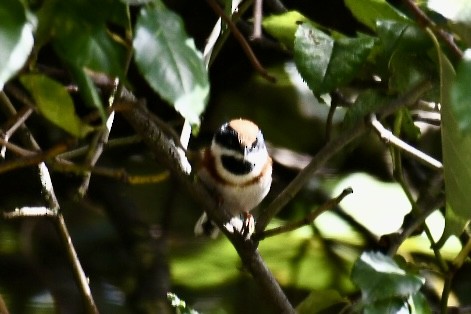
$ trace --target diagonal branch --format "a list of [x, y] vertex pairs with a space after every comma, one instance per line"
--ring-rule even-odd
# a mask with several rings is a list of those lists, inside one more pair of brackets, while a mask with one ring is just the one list
[[[269, 206], [262, 211], [257, 221], [256, 228], [256, 232], [262, 232], [266, 227], [272, 218], [296, 195], [317, 170], [331, 158], [338, 153], [354, 140], [367, 132], [367, 125], [361, 120], [357, 125], [350, 129], [346, 130], [337, 137], [330, 141], [315, 155], [311, 161], [279, 195], [275, 199]], [[378, 112], [381, 118], [391, 114], [400, 107], [405, 105], [409, 105], [416, 102], [422, 95], [432, 87], [430, 82], [426, 81], [418, 84], [405, 94], [384, 105]]]

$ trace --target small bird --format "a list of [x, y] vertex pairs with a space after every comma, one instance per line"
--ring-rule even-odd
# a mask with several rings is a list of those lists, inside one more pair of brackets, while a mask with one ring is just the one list
[[[272, 179], [272, 160], [269, 156], [261, 130], [255, 123], [244, 119], [235, 119], [222, 125], [213, 137], [211, 146], [202, 151], [201, 162], [196, 173], [204, 185], [211, 191], [217, 194], [221, 209], [225, 210], [235, 217], [225, 226], [230, 231], [237, 230], [248, 239], [254, 231], [254, 220], [249, 212], [261, 202], [270, 190]], [[204, 212], [194, 229], [196, 235], [205, 234], [215, 238], [220, 230], [208, 218]], [[242, 215], [243, 220], [239, 219]]]

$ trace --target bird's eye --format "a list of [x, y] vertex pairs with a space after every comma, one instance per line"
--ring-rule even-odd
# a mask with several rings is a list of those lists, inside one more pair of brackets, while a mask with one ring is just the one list
[[215, 135], [215, 141], [222, 146], [229, 149], [240, 152], [243, 154], [244, 149], [241, 144], [239, 140], [238, 134], [234, 129], [227, 125], [224, 125]]

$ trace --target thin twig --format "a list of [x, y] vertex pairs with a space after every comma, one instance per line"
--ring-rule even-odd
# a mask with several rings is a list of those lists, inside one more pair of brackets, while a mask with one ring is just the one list
[[[125, 137], [112, 139], [107, 142], [105, 148], [106, 149], [124, 146], [140, 143], [142, 141], [141, 140], [140, 136], [136, 135]], [[89, 149], [89, 145], [87, 145], [59, 154], [57, 157], [61, 159], [72, 159], [83, 155], [86, 154]]]
[[252, 38], [253, 40], [257, 40], [261, 38], [262, 36], [262, 27], [263, 7], [263, 0], [254, 0], [253, 11], [253, 29]]
[[[37, 154], [37, 152], [34, 152], [30, 150], [25, 149], [17, 145], [10, 142], [5, 138], [0, 138], [0, 145], [4, 146], [1, 148], [3, 149], [4, 148], [9, 150], [15, 154], [19, 156], [24, 156], [22, 157], [31, 156]], [[2, 150], [2, 157], [4, 157], [4, 154]]]
[[102, 176], [114, 179], [125, 183], [134, 185], [141, 184], [151, 184], [160, 183], [168, 179], [170, 175], [168, 171], [164, 171], [156, 174], [142, 175], [129, 175], [125, 169], [115, 169], [103, 167], [96, 166], [92, 167], [75, 164], [64, 160], [58, 159], [53, 159], [49, 163], [53, 170], [66, 173], [73, 173], [78, 175], [82, 175], [90, 172], [93, 174]]
[[56, 217], [57, 213], [49, 208], [47, 207], [20, 207], [22, 208], [17, 208], [13, 211], [9, 212], [4, 212], [2, 216], [6, 219], [22, 218], [27, 217]]
[[266, 69], [261, 65], [253, 51], [248, 43], [244, 37], [240, 32], [237, 27], [230, 18], [226, 15], [224, 11], [215, 0], [206, 0], [215, 13], [223, 19], [227, 24], [229, 28], [241, 46], [244, 52], [248, 58], [255, 70], [263, 76], [266, 79], [271, 82], [276, 82], [276, 78], [270, 75]]
[[279, 227], [268, 230], [266, 230], [259, 234], [255, 233], [252, 237], [254, 241], [259, 241], [269, 237], [292, 231], [306, 225], [310, 225], [317, 217], [326, 211], [331, 209], [338, 205], [345, 197], [353, 192], [352, 188], [347, 188], [342, 191], [342, 193], [335, 198], [331, 199], [323, 204], [315, 210], [302, 219], [294, 222], [289, 223]]
[[458, 58], [463, 58], [463, 52], [456, 44], [453, 39], [453, 36], [437, 26], [417, 5], [413, 0], [403, 0], [403, 3], [409, 8], [412, 13], [416, 18], [419, 24], [420, 25], [425, 28], [430, 28], [436, 35], [442, 39], [442, 40], [451, 50]]
[[[262, 210], [261, 214], [257, 220], [256, 228], [256, 232], [262, 232], [266, 227], [270, 221], [297, 193], [311, 177], [322, 165], [339, 152], [347, 145], [355, 139], [366, 133], [366, 128], [365, 123], [361, 122], [353, 128], [345, 131], [340, 135], [326, 144], [313, 158], [308, 166], [296, 176], [293, 180], [275, 199], [268, 207]], [[416, 102], [425, 92], [429, 90], [432, 86], [429, 82], [420, 82], [405, 94], [395, 99], [388, 103], [379, 110], [382, 116], [386, 116], [392, 113], [400, 107], [405, 105], [409, 105]]]
[[[18, 158], [8, 161], [4, 162], [0, 164], [0, 174], [16, 169], [23, 168], [28, 166], [37, 165], [45, 161], [46, 160], [51, 158], [66, 150], [66, 145], [57, 145], [57, 146], [47, 151], [43, 151], [36, 153], [32, 155], [28, 155], [22, 158]], [[10, 142], [6, 145], [11, 146]]]
[[397, 137], [390, 131], [385, 128], [377, 119], [375, 114], [370, 114], [370, 123], [377, 132], [381, 139], [386, 143], [390, 143], [403, 151], [409, 155], [423, 164], [434, 168], [439, 170], [443, 170], [443, 164], [439, 161], [433, 158], [426, 154], [403, 141]]
[[[111, 112], [108, 117], [106, 122], [104, 126], [94, 137], [91, 143], [90, 148], [87, 154], [86, 158], [86, 162], [87, 166], [93, 167], [98, 161], [104, 151], [104, 147], [108, 141], [112, 126], [114, 121], [115, 113]], [[78, 189], [78, 193], [80, 197], [84, 196], [88, 190], [89, 185], [91, 177], [91, 172], [87, 172], [84, 176], [81, 184]], [[115, 88], [112, 93], [110, 97], [114, 99], [114, 96], [118, 88], [119, 80], [115, 80]], [[110, 100], [109, 107], [111, 107], [114, 101]]]
[[[59, 235], [64, 244], [68, 258], [73, 270], [73, 274], [77, 283], [79, 290], [86, 305], [88, 313], [98, 314], [98, 310], [95, 303], [88, 284], [88, 280], [82, 268], [61, 213], [59, 211], [59, 204], [55, 194], [49, 171], [45, 163], [41, 162], [38, 166], [39, 176], [43, 195], [49, 210], [55, 213], [54, 219], [59, 230]], [[19, 129], [25, 146], [34, 151], [41, 151], [40, 147], [24, 123]], [[15, 115], [18, 113], [11, 103], [5, 103], [4, 101], [2, 108], [11, 116]], [[12, 88], [6, 90], [13, 90], [17, 98], [24, 102], [30, 102], [25, 95], [18, 90], [20, 89]], [[27, 104], [33, 106], [35, 104]]]

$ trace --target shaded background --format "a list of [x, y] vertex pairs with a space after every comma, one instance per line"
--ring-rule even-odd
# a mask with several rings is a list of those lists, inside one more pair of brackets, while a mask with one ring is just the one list
[[[271, 313], [271, 306], [243, 268], [235, 251], [228, 241], [222, 237], [216, 240], [193, 237], [193, 226], [202, 211], [171, 178], [159, 184], [132, 186], [93, 175], [89, 192], [84, 199], [78, 199], [75, 193], [81, 178], [53, 173], [53, 183], [82, 266], [90, 279], [93, 294], [101, 313], [159, 313], [165, 309], [167, 291], [174, 292], [194, 308], [204, 313]], [[369, 136], [330, 162], [273, 221], [272, 226], [301, 217], [346, 187], [352, 186], [354, 194], [346, 199], [342, 209], [322, 215], [313, 225], [263, 241], [260, 245], [261, 254], [285, 290], [291, 302], [296, 305], [313, 290], [334, 289], [347, 296], [356, 293], [349, 279], [351, 265], [360, 252], [368, 248], [378, 248], [379, 235], [395, 231], [410, 208], [399, 187], [392, 183], [387, 153], [374, 136]], [[190, 143], [194, 149], [208, 142], [213, 131], [223, 122], [236, 117], [246, 117], [258, 123], [273, 151], [276, 160], [273, 187], [263, 206], [275, 197], [325, 141], [324, 124], [329, 107], [318, 103], [296, 73], [291, 57], [284, 52], [255, 46], [255, 51], [262, 62], [278, 80], [275, 85], [256, 76], [239, 46], [231, 37], [210, 71], [212, 91], [210, 104], [204, 116], [200, 135]], [[82, 303], [61, 243], [53, 224], [45, 218], [0, 221], [0, 291], [11, 313], [83, 313]], [[43, 205], [35, 167], [2, 174], [0, 182], [0, 209], [6, 211], [26, 205]], [[349, 34], [364, 30], [353, 19], [341, 1], [306, 1], [283, 1], [289, 9], [296, 9], [321, 24]], [[164, 172], [142, 143], [123, 148], [113, 148], [106, 151], [98, 165], [125, 169], [133, 175]], [[204, 1], [167, 1], [168, 5], [182, 15], [188, 32], [201, 49], [216, 20]], [[132, 66], [129, 77], [136, 95], [147, 99], [149, 107], [158, 115], [178, 128], [182, 120], [154, 94]], [[60, 135], [38, 116], [28, 119], [28, 125], [39, 140], [42, 147], [50, 147]], [[404, 247], [405, 252], [414, 253], [420, 258], [428, 260], [428, 243], [419, 236], [408, 241]], [[110, 137], [117, 137], [133, 134], [128, 125], [118, 117]], [[39, 62], [52, 66], [57, 65], [55, 56], [47, 47], [41, 51]], [[467, 282], [461, 280], [455, 290], [457, 298], [466, 301]], [[335, 128], [339, 128], [343, 112], [338, 110], [335, 117]], [[430, 145], [437, 145], [435, 130], [430, 130]], [[458, 246], [450, 242], [444, 254], [455, 252]], [[436, 217], [437, 235], [441, 232], [440, 217]], [[469, 269], [463, 267], [460, 272], [469, 277]], [[285, 149], [286, 155], [279, 155], [279, 149]], [[293, 159], [295, 167], [286, 166]]]

